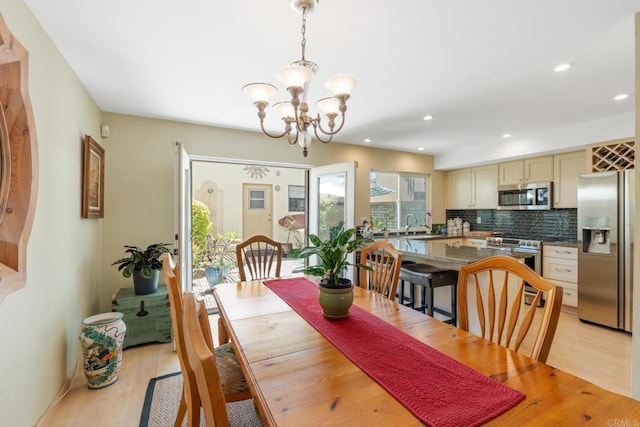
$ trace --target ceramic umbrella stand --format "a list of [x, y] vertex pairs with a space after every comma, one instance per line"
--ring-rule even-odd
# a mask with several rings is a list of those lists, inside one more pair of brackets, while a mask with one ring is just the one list
[[119, 370], [122, 362], [122, 352], [126, 328], [123, 318], [124, 314], [117, 312], [109, 312], [88, 317], [83, 320], [79, 338], [81, 342], [84, 359], [84, 372], [90, 389], [102, 388], [117, 382]]

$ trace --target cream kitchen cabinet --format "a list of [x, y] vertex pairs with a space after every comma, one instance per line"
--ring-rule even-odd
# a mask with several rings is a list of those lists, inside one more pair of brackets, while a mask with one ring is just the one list
[[539, 157], [502, 163], [499, 164], [499, 185], [514, 184], [518, 184], [530, 182], [541, 182], [553, 180], [553, 156], [547, 156], [543, 157]]
[[447, 209], [497, 209], [498, 164], [484, 166], [454, 170], [447, 172]]
[[553, 205], [554, 208], [577, 208], [577, 178], [579, 174], [587, 173], [586, 158], [585, 151], [554, 155], [554, 170]]
[[551, 245], [543, 245], [543, 262], [542, 269], [543, 277], [551, 282], [555, 283], [563, 288], [563, 305], [577, 307], [577, 289], [578, 285], [577, 280], [577, 248]]

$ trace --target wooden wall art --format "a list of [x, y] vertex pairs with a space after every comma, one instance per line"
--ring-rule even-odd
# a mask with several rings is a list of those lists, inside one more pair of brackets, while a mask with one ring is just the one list
[[83, 159], [82, 199], [82, 218], [104, 218], [104, 169], [105, 153], [103, 148], [90, 136], [86, 135], [84, 140]]
[[28, 52], [11, 34], [2, 16], [0, 14], [0, 303], [6, 295], [26, 286], [26, 265], [27, 245], [33, 223], [35, 209], [37, 188], [37, 149], [34, 119], [28, 92]]

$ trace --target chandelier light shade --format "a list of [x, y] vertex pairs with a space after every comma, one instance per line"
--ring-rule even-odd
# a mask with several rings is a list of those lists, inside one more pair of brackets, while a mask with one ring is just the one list
[[[267, 131], [264, 126], [264, 121], [269, 100], [277, 91], [276, 87], [268, 83], [251, 83], [244, 86], [242, 91], [249, 97], [258, 110], [258, 115], [263, 133], [272, 138], [286, 137], [290, 145], [298, 145], [303, 148], [303, 154], [306, 158], [312, 140], [311, 127], [316, 140], [325, 144], [331, 142], [333, 138], [343, 127], [347, 108], [346, 104], [356, 83], [355, 77], [348, 74], [340, 74], [330, 77], [325, 84], [325, 88], [331, 92], [332, 96], [318, 100], [316, 104], [317, 109], [321, 111], [325, 122], [319, 113], [314, 117], [309, 114], [309, 108], [306, 97], [311, 80], [318, 69], [318, 65], [305, 59], [305, 52], [306, 12], [312, 12], [318, 5], [320, 0], [291, 0], [291, 7], [302, 15], [302, 58], [280, 69], [276, 74], [276, 79], [283, 84], [291, 97], [289, 101], [276, 102], [272, 107], [284, 123], [283, 133], [273, 134]], [[340, 124], [336, 128], [336, 119], [340, 115]]]
[[254, 103], [259, 102], [266, 102], [277, 92], [277, 88], [271, 84], [261, 83], [254, 83], [256, 84], [251, 84], [244, 87], [244, 92], [251, 98]]

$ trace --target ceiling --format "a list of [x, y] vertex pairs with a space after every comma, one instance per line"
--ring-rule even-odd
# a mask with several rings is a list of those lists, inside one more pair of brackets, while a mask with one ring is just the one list
[[[634, 14], [640, 11], [640, 0], [413, 0], [391, 1], [323, 0], [316, 11], [307, 15], [306, 57], [320, 66], [308, 94], [312, 113], [316, 112], [314, 101], [327, 95], [323, 82], [332, 74], [352, 73], [359, 81], [348, 103], [347, 121], [336, 141], [434, 155], [437, 168], [446, 169], [578, 148], [590, 143], [634, 135]], [[280, 89], [272, 101], [285, 100], [286, 91], [273, 76], [280, 67], [300, 58], [301, 16], [292, 10], [288, 0], [181, 1], [131, 0], [24, 0], [103, 111], [256, 131], [260, 131], [257, 111], [240, 89], [247, 83], [261, 81], [275, 84]], [[282, 127], [268, 107], [266, 125], [274, 132]], [[552, 70], [560, 63], [573, 63], [573, 68], [559, 74]], [[615, 102], [613, 96], [628, 92], [629, 98]], [[422, 120], [425, 115], [433, 115], [433, 121]]]

